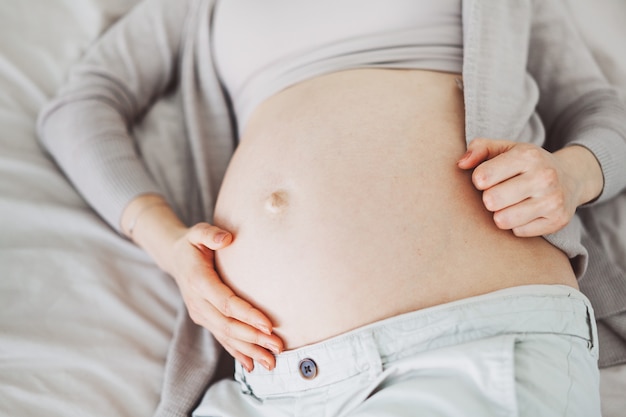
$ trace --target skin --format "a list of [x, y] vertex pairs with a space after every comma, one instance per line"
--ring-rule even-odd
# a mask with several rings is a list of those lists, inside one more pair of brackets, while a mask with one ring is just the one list
[[[187, 227], [160, 195], [143, 195], [130, 202], [122, 215], [121, 226], [126, 235], [147, 252], [163, 270], [174, 278], [193, 321], [209, 330], [231, 355], [250, 371], [255, 362], [271, 370], [275, 365], [274, 355], [283, 351], [287, 345], [275, 332], [273, 321], [266, 314], [235, 293], [216, 272], [216, 250], [222, 258], [233, 241], [237, 228], [231, 230], [228, 222], [221, 221], [222, 229], [206, 222]], [[472, 171], [471, 179], [475, 188], [482, 192], [482, 201], [486, 209], [493, 214], [493, 220], [498, 228], [512, 231], [517, 236], [530, 238], [557, 231], [570, 221], [577, 207], [594, 199], [600, 194], [603, 184], [602, 172], [593, 154], [584, 147], [574, 146], [550, 153], [534, 145], [502, 140], [480, 138], [471, 142], [456, 164], [460, 171]], [[428, 109], [434, 108], [435, 103], [454, 121], [462, 124], [462, 103], [458, 90], [453, 89], [444, 94], [435, 85], [454, 85], [454, 75], [397, 73], [386, 74], [383, 78], [402, 91], [404, 84], [396, 84], [396, 77], [408, 77], [406, 85], [417, 89], [430, 99]], [[313, 103], [310, 88], [318, 92], [324, 89], [325, 82], [336, 83], [329, 87], [334, 92], [350, 83], [340, 74], [291, 91], [263, 106], [260, 126], [265, 126], [278, 116], [282, 117], [285, 104], [290, 107], [301, 100], [301, 93]], [[381, 99], [399, 106], [401, 96], [382, 98], [382, 92], [389, 91], [387, 84], [376, 90], [375, 82], [380, 82], [379, 73], [371, 76], [363, 72], [356, 76]], [[270, 217], [280, 215], [281, 208], [291, 193], [279, 194], [272, 188], [272, 198], [259, 208], [266, 211]], [[232, 193], [225, 193], [236, 200], [224, 204], [220, 214], [228, 216], [240, 206], [237, 192]], [[447, 152], [463, 152], [462, 128], [459, 128], [458, 145], [448, 144]], [[253, 133], [245, 142], [255, 156], [262, 150], [254, 148], [255, 138]], [[287, 166], [277, 172], [288, 176], [296, 174]], [[255, 157], [246, 159], [245, 171], [250, 163], [265, 163]], [[333, 165], [337, 170], [347, 169], [351, 160], [346, 160], [344, 164]], [[319, 109], [309, 106], [299, 111], [311, 111], [314, 118]], [[235, 178], [239, 188], [243, 178], [238, 178], [236, 169]], [[408, 106], [416, 106], [410, 93]], [[355, 108], [344, 117], [360, 113]], [[345, 108], [359, 103], [342, 102]], [[432, 94], [437, 94], [439, 102], [432, 101]], [[418, 158], [422, 165], [431, 159]], [[304, 194], [297, 193], [290, 196], [298, 198]], [[450, 162], [454, 164], [455, 156], [450, 156]], [[249, 300], [260, 304], [256, 297]], [[436, 124], [434, 132], [441, 132]], [[260, 172], [253, 166], [251, 172]], [[293, 95], [294, 104], [288, 100]], [[438, 176], [428, 181], [438, 181]], [[425, 114], [423, 118], [434, 119]], [[422, 128], [416, 132], [423, 135]], [[398, 114], [396, 109], [389, 114]]]
[[603, 175], [598, 161], [588, 149], [581, 146], [571, 146], [552, 153], [535, 145], [504, 140], [497, 140], [480, 138], [472, 141], [469, 145], [467, 151], [458, 162], [459, 168], [468, 170], [473, 169], [472, 180], [475, 187], [483, 192], [483, 204], [493, 215], [494, 222], [500, 229], [511, 230], [518, 237], [540, 236], [556, 232], [565, 226], [573, 217], [577, 207], [593, 200], [601, 193], [603, 186]]
[[[283, 349], [283, 344], [280, 338], [272, 334], [272, 323], [264, 314], [242, 299], [236, 296], [232, 290], [222, 283], [214, 268], [214, 252], [229, 245], [233, 239], [231, 234], [207, 223], [199, 223], [191, 227], [185, 226], [162, 197], [155, 195], [143, 195], [132, 201], [124, 211], [122, 219], [123, 230], [136, 244], [144, 249], [156, 262], [159, 267], [173, 277], [180, 291], [190, 316], [195, 323], [209, 329], [227, 351], [249, 369], [253, 368], [252, 357], [269, 369], [274, 367], [275, 361], [273, 354], [279, 354]], [[131, 236], [127, 230], [132, 221], [136, 221]]]
[[[231, 355], [251, 371], [254, 366], [253, 359], [268, 369], [273, 369], [275, 365], [274, 355], [284, 351], [283, 341], [273, 333], [272, 323], [266, 315], [238, 296], [222, 282], [215, 269], [214, 252], [229, 245], [234, 237], [228, 232], [207, 223], [199, 223], [191, 227], [185, 226], [161, 196], [155, 195], [143, 195], [132, 201], [125, 210], [121, 221], [124, 232], [157, 262], [158, 266], [174, 278], [193, 321], [209, 330]], [[504, 140], [476, 139], [469, 144], [467, 152], [457, 162], [459, 169], [473, 170], [472, 180], [476, 188], [482, 191], [485, 207], [493, 213], [494, 221], [499, 228], [512, 230], [518, 237], [530, 237], [556, 232], [570, 221], [577, 207], [594, 199], [600, 194], [603, 184], [602, 172], [593, 154], [584, 147], [572, 146], [551, 154], [537, 146]], [[132, 236], [127, 229], [133, 222]]]

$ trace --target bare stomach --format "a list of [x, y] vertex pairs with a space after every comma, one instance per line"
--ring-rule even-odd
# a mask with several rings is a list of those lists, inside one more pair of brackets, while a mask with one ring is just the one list
[[463, 98], [453, 75], [426, 71], [366, 69], [340, 72], [315, 78], [279, 92], [259, 106], [251, 118], [227, 172], [217, 202], [214, 223], [234, 233], [234, 243], [216, 254], [216, 265], [224, 281], [241, 296], [266, 313], [289, 349], [312, 343], [387, 317], [509, 287], [528, 284], [562, 284], [577, 286], [567, 256], [542, 238], [517, 238], [510, 232], [497, 229], [471, 182], [470, 173], [459, 170], [455, 163], [465, 151]]

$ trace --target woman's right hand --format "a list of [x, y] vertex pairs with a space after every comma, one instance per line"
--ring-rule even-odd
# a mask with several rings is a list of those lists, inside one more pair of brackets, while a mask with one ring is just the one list
[[210, 331], [229, 353], [247, 369], [252, 370], [254, 366], [253, 360], [270, 369], [275, 368], [275, 359], [272, 353], [277, 354], [284, 350], [282, 340], [272, 332], [272, 323], [263, 313], [235, 294], [221, 279], [215, 270], [214, 261], [214, 252], [229, 245], [233, 238], [230, 233], [207, 223], [199, 223], [191, 227], [185, 226], [162, 196], [151, 194], [146, 194], [138, 197], [129, 203], [122, 214], [121, 228], [126, 235], [145, 250], [156, 262], [159, 267], [168, 273], [175, 279], [192, 320]]
[[199, 223], [189, 228], [174, 243], [168, 272], [175, 278], [191, 318], [195, 323], [208, 329], [232, 356], [238, 360], [249, 371], [253, 369], [253, 359], [268, 369], [273, 369], [275, 365], [275, 358], [270, 352], [277, 354], [283, 350], [283, 344], [280, 338], [272, 333], [272, 323], [263, 313], [235, 294], [219, 277], [214, 266], [214, 252], [229, 245], [232, 241], [231, 234], [215, 226], [205, 223]]

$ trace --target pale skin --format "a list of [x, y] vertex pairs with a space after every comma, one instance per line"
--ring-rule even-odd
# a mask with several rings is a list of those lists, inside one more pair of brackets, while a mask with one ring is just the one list
[[515, 235], [521, 237], [541, 236], [555, 232], [564, 227], [572, 218], [577, 207], [593, 200], [601, 193], [603, 186], [603, 175], [598, 161], [589, 150], [581, 146], [570, 146], [551, 153], [540, 147], [534, 145], [503, 140], [476, 139], [469, 144], [467, 153], [459, 160], [458, 165], [461, 169], [474, 169], [472, 180], [475, 187], [483, 192], [483, 201], [486, 208], [493, 213], [494, 221], [500, 229], [512, 230]]
[[190, 227], [185, 226], [161, 196], [155, 195], [143, 195], [132, 201], [125, 210], [122, 217], [123, 230], [128, 234], [128, 226], [135, 220], [131, 238], [151, 256], [160, 268], [172, 276], [179, 288], [186, 306], [193, 321], [209, 330], [231, 355], [249, 369], [253, 368], [252, 358], [269, 368], [274, 366], [274, 358], [270, 352], [278, 354], [283, 350], [282, 341], [272, 333], [272, 323], [264, 314], [245, 301], [235, 295], [233, 291], [222, 283], [215, 270], [213, 260], [214, 252], [230, 244], [233, 238], [231, 234], [207, 223], [200, 223]]
[[[238, 296], [220, 280], [214, 265], [214, 252], [229, 245], [234, 238], [231, 233], [207, 223], [200, 223], [187, 228], [162, 197], [157, 195], [143, 195], [133, 200], [124, 210], [121, 221], [122, 230], [154, 259], [158, 266], [174, 278], [193, 321], [209, 330], [231, 355], [247, 369], [253, 370], [254, 361], [271, 370], [275, 365], [274, 355], [284, 351], [283, 341], [274, 334], [271, 320], [262, 312]], [[517, 237], [540, 236], [558, 231], [571, 220], [577, 207], [593, 200], [602, 192], [603, 176], [599, 162], [589, 150], [581, 146], [571, 146], [552, 153], [534, 145], [509, 141], [479, 138], [470, 143], [466, 152], [456, 164], [460, 170], [473, 170], [472, 181], [477, 189], [483, 192], [483, 203], [492, 214], [498, 228], [512, 231]]]

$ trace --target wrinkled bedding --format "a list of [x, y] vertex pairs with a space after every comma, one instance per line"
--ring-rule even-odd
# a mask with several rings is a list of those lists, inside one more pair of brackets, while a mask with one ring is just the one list
[[[103, 31], [139, 0], [22, 0], [0, 2], [0, 416], [25, 417], [44, 415], [49, 417], [94, 416], [151, 416], [158, 405], [165, 361], [181, 300], [172, 281], [159, 270], [144, 253], [108, 227], [86, 204], [59, 170], [38, 145], [35, 134], [35, 119], [40, 108], [63, 81], [68, 69]], [[626, 2], [622, 0], [568, 0], [567, 4], [571, 7], [599, 63], [626, 99]], [[602, 391], [605, 417], [621, 417], [626, 406], [626, 365], [603, 370]], [[164, 133], [157, 127], [143, 126], [144, 131], [157, 136]]]
[[107, 0], [22, 0], [0, 2], [0, 398], [0, 415], [14, 417], [43, 415], [52, 416], [151, 416], [158, 402], [165, 358], [180, 301], [172, 281], [162, 274], [142, 252], [110, 229], [88, 207], [54, 164], [41, 150], [36, 140], [34, 122], [39, 109], [62, 81], [70, 64], [76, 60], [103, 29], [132, 5], [135, 1]]

